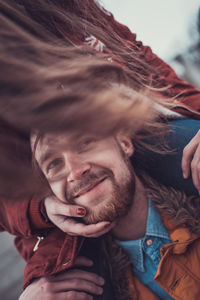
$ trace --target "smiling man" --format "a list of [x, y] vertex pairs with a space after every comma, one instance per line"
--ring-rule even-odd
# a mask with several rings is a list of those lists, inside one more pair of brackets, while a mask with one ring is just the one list
[[[158, 185], [145, 175], [136, 174], [129, 158], [134, 154], [134, 146], [130, 137], [119, 132], [117, 135], [98, 138], [93, 135], [82, 136], [78, 139], [73, 140], [68, 132], [60, 134], [46, 134], [41, 137], [35, 133], [32, 135], [31, 142], [33, 153], [38, 167], [42, 172], [55, 196], [66, 203], [78, 204], [84, 207], [87, 213], [84, 219], [85, 223], [96, 223], [100, 221], [112, 221], [112, 243], [106, 243], [107, 238], [102, 239], [105, 243], [103, 254], [106, 250], [111, 271], [116, 270], [119, 263], [119, 258], [124, 259], [122, 254], [124, 251], [129, 263], [124, 265], [122, 281], [112, 273], [111, 279], [117, 299], [123, 299], [124, 295], [129, 299], [138, 299], [132, 298], [135, 293], [141, 295], [141, 299], [189, 299], [196, 299], [200, 292], [199, 281], [193, 278], [199, 274], [200, 261], [198, 251], [200, 240], [197, 234], [199, 223], [193, 210], [198, 208], [199, 197], [186, 198], [184, 194]], [[116, 260], [117, 255], [112, 249], [115, 244], [118, 250], [118, 260]], [[132, 265], [132, 274], [126, 275]], [[123, 282], [125, 277], [126, 288], [122, 287]], [[192, 226], [192, 222], [196, 222], [196, 226]], [[99, 249], [104, 248], [100, 245]]]
[[[81, 205], [87, 209], [87, 214], [84, 219], [86, 223], [96, 223], [100, 221], [112, 221], [126, 214], [131, 205], [134, 194], [135, 179], [131, 165], [128, 157], [133, 153], [133, 148], [129, 139], [124, 137], [117, 138], [109, 137], [102, 139], [98, 139], [92, 136], [88, 136], [81, 138], [79, 142], [75, 145], [66, 134], [59, 136], [48, 135], [38, 142], [35, 151], [35, 157], [53, 192], [62, 202]], [[36, 140], [33, 135], [32, 141]]]

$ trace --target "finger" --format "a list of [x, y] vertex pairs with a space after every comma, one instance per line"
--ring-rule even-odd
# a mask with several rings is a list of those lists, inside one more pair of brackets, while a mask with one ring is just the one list
[[47, 197], [44, 202], [45, 206], [48, 216], [51, 215], [59, 215], [67, 217], [84, 217], [86, 213], [86, 209], [83, 207], [77, 205], [73, 205], [64, 203], [55, 197]]
[[198, 178], [198, 186], [197, 187], [195, 186], [197, 188], [199, 196], [200, 194], [200, 174], [197, 175], [199, 175]]
[[93, 261], [87, 258], [82, 256], [78, 256], [75, 260], [73, 266], [78, 267], [76, 266], [80, 266], [91, 267], [93, 265]]
[[65, 300], [93, 300], [93, 296], [83, 292], [74, 291], [70, 291], [68, 292], [58, 292], [55, 294], [47, 294], [47, 298], [45, 298], [45, 294], [43, 294], [42, 298], [38, 298], [41, 299], [48, 299]]
[[198, 188], [198, 180], [199, 182], [198, 177], [198, 173], [196, 168], [196, 164], [194, 160], [193, 160], [191, 164], [191, 167], [192, 179], [194, 186], [198, 189], [196, 190], [200, 190]]
[[103, 288], [97, 285], [91, 281], [87, 281], [86, 279], [74, 278], [67, 278], [67, 280], [59, 281], [56, 284], [55, 291], [56, 293], [66, 291], [71, 291], [71, 290], [84, 292], [93, 294], [97, 295], [101, 295], [103, 292]]
[[193, 182], [195, 187], [196, 187], [199, 192], [200, 190], [200, 146], [199, 144], [196, 150], [195, 154], [191, 163], [192, 177]]
[[70, 269], [72, 270], [68, 270], [59, 274], [58, 275], [49, 277], [49, 280], [53, 282], [57, 281], [56, 282], [56, 284], [61, 281], [66, 282], [66, 287], [71, 288], [71, 284], [69, 287], [67, 284], [67, 283], [70, 279], [74, 279], [85, 280], [99, 286], [103, 286], [105, 284], [105, 280], [100, 276], [95, 273], [82, 270], [78, 269]]
[[68, 217], [84, 217], [86, 214], [86, 209], [82, 207], [76, 205], [64, 204], [59, 204], [59, 205], [56, 210], [56, 214], [59, 215], [60, 215]]
[[195, 136], [192, 139], [186, 146], [183, 151], [182, 161], [181, 162], [181, 166], [184, 178], [188, 178], [190, 174], [191, 163], [193, 156], [200, 141], [200, 129]]
[[197, 189], [200, 196], [200, 164], [198, 164], [198, 168], [199, 172], [198, 170], [198, 176], [197, 180], [198, 180], [197, 186], [195, 186]]
[[88, 293], [73, 291], [68, 292], [64, 293], [65, 298], [62, 299], [64, 300], [93, 300], [93, 296], [86, 294]]
[[198, 144], [191, 141], [188, 145], [184, 148], [183, 153], [181, 164], [182, 172], [183, 172], [183, 176], [184, 178], [188, 178], [190, 174], [191, 164], [194, 154], [198, 146]]
[[96, 233], [88, 234], [87, 237], [90, 238], [96, 238], [101, 236], [105, 234], [111, 230], [116, 224], [116, 222], [112, 222], [112, 223]]
[[100, 222], [95, 224], [86, 225], [82, 223], [80, 223], [72, 219], [67, 219], [65, 222], [65, 226], [63, 223], [62, 228], [64, 229], [61, 229], [71, 235], [80, 235], [86, 237], [88, 237], [92, 235], [96, 235], [96, 237], [103, 231], [109, 231], [111, 223], [107, 221]]

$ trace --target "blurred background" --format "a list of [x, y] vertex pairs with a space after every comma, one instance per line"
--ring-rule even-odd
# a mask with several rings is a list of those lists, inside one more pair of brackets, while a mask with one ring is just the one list
[[[128, 26], [131, 31], [137, 34], [137, 40], [143, 41], [143, 44], [151, 47], [154, 53], [170, 64], [176, 71], [179, 76], [190, 82], [195, 86], [200, 88], [200, 5], [199, 0], [169, 0], [165, 1], [157, 0], [101, 0], [100, 2], [108, 11], [112, 12], [118, 21]], [[13, 237], [5, 233], [0, 233], [0, 272], [1, 276], [0, 285], [0, 299], [5, 300], [17, 300], [21, 292], [21, 288], [23, 281], [23, 269], [25, 264], [16, 251], [13, 245]]]
[[165, 1], [155, 0], [101, 0], [100, 2], [108, 11], [112, 12], [117, 20], [123, 24], [127, 25], [131, 31], [137, 34], [137, 40], [142, 41], [144, 45], [147, 45], [151, 47], [154, 53], [167, 62], [173, 67], [179, 76], [190, 82], [194, 85], [200, 88], [200, 10], [200, 0], [169, 0]]

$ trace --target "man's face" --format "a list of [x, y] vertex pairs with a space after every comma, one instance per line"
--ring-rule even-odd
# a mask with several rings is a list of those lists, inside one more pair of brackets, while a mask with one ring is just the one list
[[[86, 136], [75, 142], [66, 134], [57, 136], [48, 134], [38, 142], [35, 153], [35, 157], [51, 188], [56, 197], [64, 202], [81, 205], [86, 208], [87, 212], [85, 219], [85, 223], [94, 223], [106, 220], [111, 221], [124, 215], [128, 212], [133, 200], [134, 190], [135, 184], [133, 170], [128, 157], [132, 155], [133, 149], [130, 139], [123, 137], [118, 138], [110, 137], [101, 139], [97, 139], [92, 136]], [[32, 137], [32, 145], [34, 142], [34, 137]]]

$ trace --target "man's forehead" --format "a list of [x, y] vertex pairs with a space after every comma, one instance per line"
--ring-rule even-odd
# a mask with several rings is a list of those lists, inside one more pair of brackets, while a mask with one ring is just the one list
[[[38, 138], [39, 135], [35, 134], [31, 134], [31, 148], [33, 153], [35, 153], [35, 157], [38, 159], [40, 156], [46, 152], [52, 153], [58, 150], [61, 151], [64, 149], [73, 150], [77, 148], [75, 147], [79, 147], [80, 142], [89, 136], [86, 134], [84, 135], [80, 135], [73, 133], [67, 132], [63, 132], [61, 133], [51, 133], [45, 134]], [[91, 135], [90, 135], [91, 138], [93, 136]]]
[[31, 136], [31, 141], [30, 139], [31, 144], [31, 148], [33, 153], [34, 153], [37, 160], [40, 160], [41, 157], [44, 153], [52, 151], [50, 152], [52, 152], [59, 148], [61, 151], [62, 147], [66, 147], [70, 142], [67, 134], [55, 134], [57, 133], [49, 134], [45, 134], [40, 137], [38, 134], [34, 133]]
[[40, 135], [36, 133], [33, 133], [31, 136], [31, 145], [32, 151], [36, 145], [43, 148], [48, 146], [49, 147], [53, 147], [58, 144], [67, 143], [72, 143], [74, 139], [73, 140], [73, 136], [67, 133], [51, 133]]
[[[111, 138], [111, 136], [104, 137], [99, 137], [92, 135], [88, 134], [82, 135], [77, 135], [73, 133], [67, 132], [63, 132], [61, 133], [50, 133], [43, 135], [38, 139], [36, 134], [32, 134], [31, 139], [31, 144], [32, 152], [36, 154], [35, 155], [36, 159], [39, 159], [44, 153], [49, 152], [47, 153], [52, 153], [58, 150], [58, 151], [62, 151], [64, 149], [73, 150], [77, 148], [75, 147], [79, 147], [80, 143], [86, 139], [84, 138], [95, 138], [95, 140], [102, 140], [102, 138], [106, 140]], [[111, 140], [115, 139], [114, 135]]]
[[40, 142], [40, 146], [44, 146], [44, 147], [48, 146], [49, 147], [53, 147], [59, 144], [61, 144], [65, 142], [66, 144], [70, 139], [67, 134], [47, 134], [45, 135], [44, 135]]

